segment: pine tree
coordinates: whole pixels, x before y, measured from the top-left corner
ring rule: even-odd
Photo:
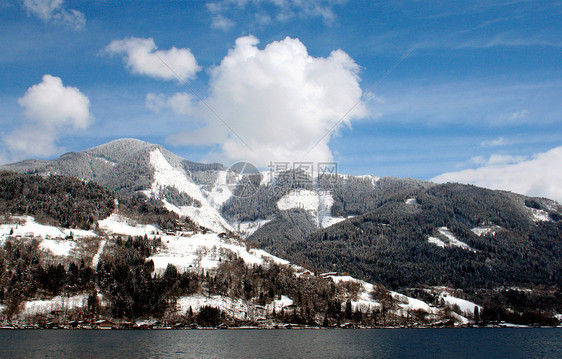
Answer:
[[[480,315],[478,306],[475,306],[474,309],[474,319],[475,323],[479,323],[480,321]]]

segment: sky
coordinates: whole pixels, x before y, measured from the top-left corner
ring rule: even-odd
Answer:
[[[125,1],[3,0],[0,5],[0,164],[31,158],[51,159],[71,151],[80,151],[120,138],[136,138],[163,146],[190,161],[220,162],[228,166],[238,161],[248,161],[263,169],[276,163],[337,162],[338,172],[347,174],[407,177],[443,182],[453,181],[562,200],[562,1],[379,1],[307,0]]]

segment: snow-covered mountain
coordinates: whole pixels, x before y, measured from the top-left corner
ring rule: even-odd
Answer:
[[[68,153],[55,160],[49,161],[30,160],[3,166],[2,169],[25,173],[56,174],[75,177],[90,181],[94,181],[124,195],[144,194],[149,198],[161,201],[170,210],[189,217],[200,225],[219,233],[234,230],[219,213],[220,205],[229,198],[230,192],[224,183],[226,170],[219,164],[204,164],[192,162],[179,157],[160,146],[133,139],[121,139],[78,153]]]
[[[68,153],[52,161],[30,160],[0,167],[0,169],[40,175],[57,174],[74,177],[110,188],[134,204],[138,196],[188,218],[198,225],[184,233],[165,230],[154,222],[141,224],[119,212],[119,205],[113,206],[114,195],[105,189],[91,189],[100,193],[100,206],[90,206],[88,198],[83,198],[79,208],[90,213],[76,217],[64,184],[54,180],[58,204],[64,203],[65,211],[57,210],[46,217],[47,221],[59,218],[91,230],[75,230],[46,226],[45,217],[36,221],[27,212],[29,198],[19,196],[18,213],[29,215],[14,222],[3,222],[3,238],[39,238],[39,249],[54,258],[83,259],[94,267],[106,251],[115,247],[111,235],[160,236],[163,242],[149,255],[156,274],[165,272],[169,263],[181,272],[215,270],[225,255],[242,259],[247,264],[285,263],[293,268],[298,267],[285,261],[320,270],[347,273],[366,282],[335,274],[324,277],[344,285],[336,300],[348,302],[354,309],[360,301],[370,302],[369,312],[380,305],[388,310],[384,300],[394,297],[393,313],[400,317],[422,308],[425,319],[442,312],[432,309],[439,300],[442,306],[454,302],[465,309],[471,307],[451,292],[446,295],[435,286],[446,286],[477,293],[481,302],[496,295],[495,288],[503,286],[518,288],[546,288],[543,292],[531,290],[527,302],[547,303],[546,298],[557,293],[562,271],[558,257],[561,249],[562,207],[554,201],[458,184],[437,185],[420,180],[339,175],[309,178],[301,182],[286,183],[280,173],[258,173],[259,178],[249,178],[254,185],[252,196],[241,195],[248,178],[229,171],[221,164],[202,164],[185,160],[160,146],[133,139],[122,139],[78,153]],[[296,294],[281,293],[265,306],[256,304],[255,298],[219,295],[199,290],[198,296],[177,300],[183,308],[198,308],[207,303],[224,307],[230,306],[259,317],[268,306],[290,306]],[[375,293],[379,285],[372,283],[381,283],[394,290],[424,289],[409,299],[393,292]],[[427,298],[426,289],[431,291],[427,307],[412,298]],[[41,216],[53,208],[47,205],[34,208]],[[263,250],[251,249],[249,243],[256,243]],[[68,301],[73,303],[79,301],[78,297]],[[249,239],[246,244],[238,236]]]
[[[2,166],[0,169],[25,173],[65,175],[95,182],[111,189],[122,195],[144,195],[149,198],[161,202],[167,209],[188,217],[195,222],[218,233],[232,231],[237,232],[246,238],[267,223],[278,218],[280,212],[302,209],[305,213],[307,224],[318,229],[328,227],[349,217],[366,212],[369,208],[367,203],[366,207],[351,212],[341,211],[334,215],[333,206],[343,209],[342,200],[348,201],[352,198],[342,199],[341,188],[350,193],[363,187],[375,187],[380,179],[373,176],[339,176],[339,184],[332,188],[321,184],[317,178],[310,178],[310,186],[275,187],[278,173],[261,173],[258,191],[256,197],[231,199],[237,183],[243,177],[234,175],[221,164],[205,164],[188,161],[172,153],[161,146],[134,139],[120,139],[84,151],[67,153],[52,161],[29,160]],[[334,200],[333,190],[339,190],[340,196]],[[417,181],[416,186],[430,184]],[[353,198],[354,202],[361,202],[362,198]]]

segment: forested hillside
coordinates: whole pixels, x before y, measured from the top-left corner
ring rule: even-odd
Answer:
[[[373,176],[357,177],[334,174],[324,175],[315,180],[293,171],[278,173],[272,180],[267,180],[260,187],[258,182],[256,193],[251,196],[233,196],[222,206],[222,213],[228,220],[241,222],[275,218],[278,213],[277,202],[285,195],[294,190],[314,190],[325,193],[329,193],[333,199],[333,204],[331,208],[331,215],[335,217],[346,217],[364,214],[377,208],[388,196],[399,196],[405,193],[412,193],[435,184],[429,182],[417,180],[385,177],[380,179]]]
[[[152,203],[144,196],[120,197],[112,191],[91,181],[85,181],[69,177],[54,175],[43,176],[35,175],[26,175],[5,171],[0,171],[0,215],[31,215],[40,223],[68,228],[95,229],[97,221],[105,219],[117,210],[124,215],[144,223],[156,223],[165,228],[174,228],[180,219],[178,215],[169,211],[162,207]],[[192,224],[190,220],[183,217],[182,222]]]
[[[0,214],[31,215],[43,222],[69,228],[77,228],[90,229],[96,221],[107,217],[113,212],[115,205],[115,196],[111,191],[92,182],[87,183],[77,179],[58,176],[35,176],[23,175],[10,172],[0,171]]]
[[[416,203],[406,203],[405,199],[414,193],[387,199],[376,210],[297,239],[293,236],[277,236],[275,241],[266,241],[267,236],[259,232],[249,239],[259,238],[259,243],[264,243],[266,249],[297,262],[326,270],[348,271],[355,276],[384,284],[395,289],[423,285],[442,285],[458,288],[471,288],[505,286],[559,285],[562,281],[562,224],[559,205],[549,200],[525,197],[509,193],[456,184],[447,184],[432,187],[416,192]],[[437,245],[428,239],[447,240],[442,234],[450,234],[464,245]],[[484,233],[479,236],[476,228],[483,228]]]

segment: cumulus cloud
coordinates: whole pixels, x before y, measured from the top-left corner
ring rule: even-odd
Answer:
[[[90,119],[89,106],[89,99],[84,95],[75,87],[65,87],[62,82],[61,78],[49,75],[43,75],[42,82],[29,88],[24,96],[17,101],[24,109],[25,115],[32,121],[38,124],[46,126],[71,125],[77,128],[84,128],[88,127]]]
[[[106,47],[106,51],[112,55],[123,55],[123,61],[132,73],[140,75],[146,75],[154,78],[168,80],[177,80],[184,81],[195,77],[196,73],[201,69],[190,49],[184,48],[180,49],[173,47],[168,50],[157,50],[157,46],[152,38],[140,38],[131,37],[120,40],[114,40]]]
[[[342,126],[350,126],[351,120],[367,116],[366,108],[361,100],[362,94],[358,74],[360,67],[342,50],[333,51],[327,58],[316,58],[309,55],[305,46],[298,39],[288,38],[270,43],[263,49],[257,48],[258,40],[251,35],[237,39],[234,47],[216,68],[211,71],[210,95],[204,103],[210,110],[204,111],[207,125],[191,133],[180,133],[170,137],[169,141],[176,145],[220,144],[222,149],[222,156],[234,160],[245,160],[264,167],[272,161],[331,161],[333,157],[328,144],[334,133]]]
[[[84,14],[79,11],[72,9],[68,10],[63,7],[64,0],[24,0],[23,4],[28,13],[37,17],[45,22],[50,22],[59,23],[71,26],[77,29],[85,27],[86,21]]]
[[[24,96],[17,101],[23,108],[23,112],[27,120],[23,123],[21,127],[10,134],[3,136],[3,140],[10,152],[25,155],[48,157],[58,152],[57,140],[61,130],[70,128],[77,129],[85,129],[90,125],[92,118],[89,109],[89,99],[76,88],[64,85],[59,77],[44,75],[41,83],[34,85],[28,89]]]
[[[437,176],[431,180],[439,183],[450,182],[468,183],[488,188],[506,190],[532,196],[538,196],[550,198],[562,203],[562,167],[558,164],[562,163],[562,145],[543,153],[536,154],[531,159],[520,159],[510,163],[505,164],[499,163],[491,159],[483,166],[479,168],[447,173]]]

